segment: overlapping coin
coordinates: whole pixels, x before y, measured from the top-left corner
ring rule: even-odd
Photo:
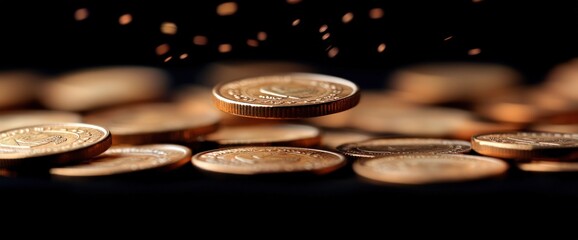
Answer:
[[[425,138],[382,138],[380,139],[373,139],[365,141],[349,143],[338,146],[337,149],[344,154],[349,156],[358,157],[371,158],[383,156],[415,154],[453,154],[466,153],[471,150],[471,145],[469,141],[447,139]]]

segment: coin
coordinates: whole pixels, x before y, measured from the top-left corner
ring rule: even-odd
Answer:
[[[531,172],[574,172],[578,171],[578,162],[568,162],[548,161],[533,161],[529,162],[519,163],[517,165],[520,170]]]
[[[213,97],[216,107],[221,110],[236,115],[258,118],[279,119],[291,119],[315,117],[344,111],[353,107],[359,102],[360,94],[357,85],[345,79],[327,75],[308,73],[291,73],[293,74],[274,75],[242,79],[228,82],[217,85],[213,88]]]
[[[319,146],[321,138],[321,133],[319,129],[315,127],[301,124],[260,124],[262,125],[238,126],[225,126],[213,133],[207,135],[204,139],[206,141],[216,143],[219,147],[248,145],[271,146],[284,146],[307,147]]]
[[[17,70],[5,71],[0,72],[0,109],[9,109],[23,106],[37,100],[38,89],[37,87],[46,77],[39,73],[31,71]]]
[[[31,126],[7,130],[0,132],[0,167],[18,167],[26,165],[59,165],[72,163],[93,157],[103,152],[111,146],[111,133],[106,129],[99,126],[81,123],[56,123]]]
[[[471,141],[473,150],[483,155],[502,158],[525,160],[532,159],[551,159],[556,158],[562,160],[572,160],[578,156],[578,134],[547,132],[506,132],[504,133],[496,133],[482,134],[473,136]]]
[[[377,138],[379,136],[373,134],[359,131],[349,130],[323,129],[321,137],[321,146],[326,149],[331,150],[337,150],[337,146],[347,143],[358,142],[368,140],[373,138]]]
[[[0,112],[0,131],[21,127],[43,124],[52,123],[63,123],[82,122],[82,117],[79,113],[63,111],[43,110],[12,110],[14,111]]]
[[[575,101],[578,100],[578,96],[576,95],[575,90],[578,86],[578,58],[574,58],[553,67],[549,73],[547,73],[543,82],[541,81],[542,89],[556,93],[558,95],[572,99]]]
[[[355,173],[364,178],[383,183],[404,184],[426,184],[450,182],[457,182],[481,179],[498,176],[505,173],[508,168],[507,163],[499,159],[489,157],[465,155],[461,154],[428,154],[424,155],[418,154],[412,155],[402,155],[373,158],[364,158],[356,160],[353,164],[353,169]]]
[[[69,111],[87,111],[115,105],[157,100],[164,97],[168,89],[171,79],[169,74],[163,70],[158,68],[141,66],[104,66],[100,67],[88,68],[64,73],[45,83],[39,98],[40,102],[49,109]]]
[[[394,155],[419,154],[453,154],[466,153],[471,150],[471,142],[460,140],[426,138],[381,138],[358,142],[344,144],[337,147],[340,152],[348,156],[370,158]]]
[[[148,172],[152,170],[157,170],[162,171],[175,169],[185,164],[190,160],[191,154],[191,150],[184,146],[169,144],[154,144],[150,145],[130,146],[113,146],[103,153],[97,156],[77,164],[49,169],[52,175],[80,177],[106,176],[142,172]]]
[[[202,109],[182,108],[170,103],[146,103],[142,104],[112,108],[89,113],[83,119],[84,122],[98,125],[105,127],[111,131],[114,145],[123,144],[132,144],[136,145],[158,143],[174,143],[187,142],[193,140],[197,137],[203,135],[216,131],[220,120],[219,115],[213,114]]]
[[[323,174],[331,172],[341,167],[346,163],[343,155],[329,151],[307,148],[259,146],[257,147],[232,147],[206,151],[195,154],[192,158],[193,165],[203,170],[221,173],[248,175],[259,174],[285,173],[302,172],[309,172],[317,174]]]

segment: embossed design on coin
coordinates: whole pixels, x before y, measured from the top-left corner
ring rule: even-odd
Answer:
[[[81,161],[99,154],[103,152],[111,146],[111,136],[108,130],[99,126],[79,123],[60,123],[58,124],[46,124],[12,129],[0,132],[0,167],[10,167],[15,166],[29,162],[35,164],[29,160],[40,158],[46,159],[38,163],[48,164],[52,163],[61,164],[76,161]]]
[[[484,155],[507,158],[521,159],[544,158],[560,158],[564,160],[578,153],[578,134],[547,132],[508,132],[506,133],[494,133],[477,135],[472,137],[472,148],[477,152]]]
[[[337,147],[338,150],[344,154],[349,156],[370,158],[382,156],[412,154],[453,154],[466,153],[471,150],[471,145],[469,142],[460,140],[438,139],[430,138],[387,138],[385,139],[375,139],[354,143],[343,144]]]
[[[403,155],[373,158],[366,158],[356,160],[353,165],[354,170],[359,176],[376,181],[387,183],[404,184],[424,184],[465,181],[480,179],[501,175],[507,171],[508,167],[507,163],[499,159],[487,157],[465,155],[461,154],[433,154],[419,155]]]
[[[112,147],[100,155],[78,164],[74,165],[50,169],[50,173],[54,175],[86,177],[93,176],[104,176],[140,172],[154,170],[170,170],[181,166],[189,161],[191,156],[191,150],[184,146],[168,144],[155,144],[151,145],[131,146],[120,146]]]
[[[359,101],[359,91],[357,86],[348,80],[326,75],[307,73],[294,73],[283,75],[275,75],[243,79],[220,84],[213,89],[214,100],[218,109],[232,114],[257,118],[302,118],[320,116],[343,111],[354,107]]]
[[[192,163],[197,167],[204,170],[222,173],[251,175],[252,174],[282,173],[295,172],[311,172],[321,174],[332,172],[345,164],[345,157],[340,154],[328,151],[307,148],[287,147],[232,147],[207,151],[196,154],[192,158]]]

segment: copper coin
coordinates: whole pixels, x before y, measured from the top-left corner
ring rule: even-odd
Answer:
[[[343,144],[337,147],[338,150],[344,154],[349,156],[371,158],[383,156],[414,154],[453,154],[466,153],[471,150],[471,146],[470,142],[461,140],[422,138],[385,138],[381,139],[375,139],[359,142]]]
[[[571,160],[577,157],[578,151],[578,134],[547,132],[507,132],[503,133],[496,133],[482,134],[473,136],[471,141],[472,145],[472,149],[481,154],[494,157],[514,159],[524,160],[540,158],[550,159],[557,158],[561,160]]]

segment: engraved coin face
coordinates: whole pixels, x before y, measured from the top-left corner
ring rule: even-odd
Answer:
[[[221,146],[244,145],[258,144],[267,145],[277,145],[282,144],[287,146],[311,147],[320,144],[320,130],[317,128],[312,126],[296,124],[269,124],[267,125],[235,126],[221,127],[217,132],[207,135],[205,139],[207,141],[215,142]]]
[[[507,171],[508,167],[507,163],[499,159],[487,157],[465,155],[461,154],[439,154],[435,155],[429,154],[424,155],[418,154],[413,155],[403,155],[383,157],[370,159],[368,158],[356,160],[353,165],[353,169],[358,175],[371,180],[387,183],[402,184],[423,184],[465,181],[479,179],[501,175]]]
[[[21,110],[17,111],[12,111],[0,113],[0,131],[7,130],[13,128],[29,126],[41,124],[53,123],[78,122],[82,122],[82,118],[80,114],[73,112],[60,111],[42,110]]]
[[[480,154],[497,157],[525,159],[538,158],[554,158],[568,156],[575,154],[578,150],[578,134],[547,132],[508,132],[506,133],[493,133],[477,135],[472,137],[472,148]]]
[[[293,147],[232,147],[207,151],[196,154],[192,158],[192,163],[197,167],[204,170],[221,173],[249,175],[254,174],[286,173],[293,172],[311,172],[320,174],[327,173],[337,169],[345,164],[345,157],[340,154],[328,151],[314,149]]]
[[[306,73],[296,73],[292,74],[275,75],[243,79],[224,83],[216,86],[213,90],[214,100],[218,109],[232,114],[257,118],[305,118],[325,115],[343,111],[354,107],[359,101],[360,97],[358,87],[353,83],[347,80],[336,77],[318,74]]]
[[[93,176],[105,176],[155,170],[164,170],[173,169],[183,165],[189,161],[191,156],[191,150],[184,146],[169,144],[153,144],[151,145],[129,146],[117,146],[109,148],[107,151],[95,157],[75,165],[55,168],[50,168],[50,173],[54,175],[86,177]]]
[[[375,139],[359,142],[340,145],[337,149],[344,154],[349,156],[370,158],[382,156],[412,154],[453,154],[466,153],[471,150],[471,144],[466,141],[459,140],[424,138],[388,138],[386,139]]]
[[[111,146],[111,136],[109,131],[102,127],[94,125],[78,123],[60,123],[56,124],[48,124],[31,126],[7,130],[0,132],[0,166],[5,167],[10,167],[19,165],[24,163],[31,159],[40,161],[44,164],[51,163],[59,164],[83,160],[97,155],[103,152]]]

